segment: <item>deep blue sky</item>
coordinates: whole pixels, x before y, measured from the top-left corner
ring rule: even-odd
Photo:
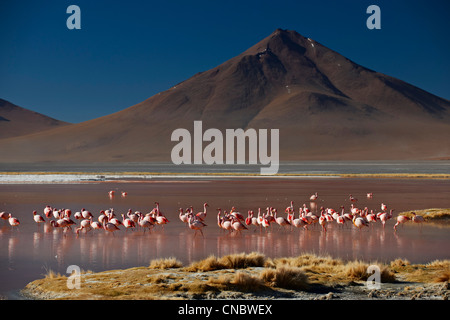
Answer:
[[[367,0],[323,1],[283,0],[233,1],[138,1],[62,0],[46,1],[0,0],[0,97],[18,105],[69,122],[81,122],[118,111],[140,102],[190,77],[198,72],[208,70],[237,55],[279,28],[294,30],[321,43],[366,67],[401,79],[439,96],[450,99],[450,0],[426,0],[394,1]],[[375,3],[381,7],[381,30],[366,29],[366,7]],[[67,6],[75,4],[81,8],[81,30],[70,30],[66,28]]]

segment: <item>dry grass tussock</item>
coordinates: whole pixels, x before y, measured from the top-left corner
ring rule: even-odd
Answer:
[[[399,213],[400,215],[404,215],[410,218],[414,217],[413,216],[411,212],[415,212],[418,215],[422,216],[425,220],[425,221],[446,220],[450,219],[450,208],[429,208],[431,209],[415,210],[407,211]]]
[[[255,252],[247,254],[243,253],[227,255],[219,258],[213,255],[210,256],[203,260],[198,261],[194,262],[189,266],[184,269],[187,271],[195,272],[200,271],[209,271],[225,269],[241,269],[253,267],[263,267],[266,261],[266,257],[262,254]]]
[[[54,299],[189,299],[196,295],[204,296],[209,294],[216,295],[226,292],[247,292],[254,293],[263,291],[272,292],[279,290],[310,291],[317,286],[332,286],[336,284],[348,284],[355,281],[366,281],[368,277],[367,269],[369,265],[374,264],[380,268],[382,283],[397,281],[395,280],[429,283],[450,281],[450,260],[437,260],[423,265],[411,263],[403,259],[397,259],[386,264],[376,262],[372,263],[360,261],[346,261],[328,256],[319,256],[312,254],[304,254],[296,257],[280,258],[267,258],[261,253],[254,252],[228,255],[221,257],[210,256],[203,260],[184,266],[174,257],[150,261],[149,267],[138,267],[125,270],[115,270],[96,273],[84,271],[81,276],[81,288],[76,290],[67,290],[67,278],[50,270],[43,279],[36,280],[26,286],[37,296]]]

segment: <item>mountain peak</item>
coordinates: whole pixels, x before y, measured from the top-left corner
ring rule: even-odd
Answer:
[[[295,31],[278,28],[271,34],[237,56],[212,69],[193,76],[170,89],[155,95],[143,102],[116,113],[83,123],[70,125],[14,139],[0,139],[1,162],[29,161],[93,161],[170,161],[172,144],[168,143],[172,132],[181,127],[190,128],[194,121],[202,120],[205,127],[223,130],[229,128],[280,129],[280,161],[316,160],[368,160],[417,159],[447,157],[450,153],[450,145],[442,143],[442,137],[450,135],[450,101],[435,96],[400,80],[365,68],[310,38],[306,38]],[[13,120],[11,116],[0,113],[4,119]],[[2,123],[14,123],[3,120]]]

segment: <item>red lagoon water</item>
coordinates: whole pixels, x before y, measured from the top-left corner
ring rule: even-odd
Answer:
[[[315,211],[319,206],[338,208],[342,205],[350,208],[349,193],[359,199],[357,206],[361,208],[367,207],[378,212],[382,201],[397,212],[430,208],[450,208],[450,180],[302,178],[296,179],[269,179],[255,178],[238,180],[156,180],[141,182],[125,182],[62,184],[19,184],[0,185],[0,211],[10,212],[21,221],[20,227],[12,229],[6,221],[0,221],[0,294],[11,297],[11,292],[22,289],[27,283],[43,276],[49,269],[65,275],[69,265],[77,265],[83,270],[99,271],[138,266],[147,266],[152,259],[168,257],[174,257],[186,264],[206,257],[212,254],[219,256],[234,253],[258,251],[269,257],[296,256],[306,252],[329,255],[345,259],[361,259],[371,261],[387,261],[400,257],[415,263],[424,263],[439,259],[449,259],[450,227],[437,224],[426,224],[420,227],[411,223],[401,226],[395,234],[393,230],[394,221],[390,220],[384,229],[378,224],[360,231],[349,224],[343,228],[331,223],[326,234],[318,227],[307,231],[302,229],[282,229],[273,224],[267,232],[251,227],[241,234],[229,234],[219,229],[216,222],[216,207],[227,211],[233,206],[246,215],[247,211],[272,206],[283,212],[292,199],[297,210],[304,203]],[[161,210],[171,222],[164,227],[158,226],[149,232],[120,230],[113,235],[100,230],[81,235],[77,238],[74,231],[64,233],[60,230],[52,229],[47,225],[37,225],[32,218],[32,211],[36,210],[43,216],[43,208],[47,205],[57,208],[69,208],[74,212],[84,208],[92,212],[97,219],[101,210],[113,208],[116,214],[126,213],[129,208],[146,213],[153,209],[155,200],[160,203]],[[194,207],[195,212],[201,211],[204,201],[210,205],[203,237],[189,229],[178,219],[178,208]],[[319,196],[316,206],[309,202],[309,196],[317,191]],[[108,196],[108,190],[115,190],[118,195],[111,200]],[[366,199],[367,192],[373,192],[373,199]],[[129,194],[124,198],[120,197],[120,191],[125,191]]]

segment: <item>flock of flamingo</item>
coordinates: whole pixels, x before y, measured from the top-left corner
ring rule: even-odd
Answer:
[[[360,230],[380,221],[384,229],[387,221],[393,218],[393,209],[388,210],[387,204],[381,203],[380,211],[376,213],[366,207],[362,209],[358,208],[355,204],[358,200],[349,194],[349,199],[352,203],[349,212],[345,212],[345,208],[341,205],[340,210],[321,207],[320,214],[316,215],[304,204],[298,208],[297,218],[293,200],[285,209],[283,214],[279,214],[277,209],[273,207],[267,207],[263,213],[260,207],[256,217],[253,210],[249,210],[246,217],[233,206],[229,212],[218,208],[217,219],[218,227],[231,233],[239,233],[253,226],[262,230],[267,230],[273,223],[282,228],[304,228],[305,230],[318,224],[321,226],[323,232],[327,232],[327,225],[333,222],[342,227],[347,224],[351,224]],[[145,214],[129,209],[126,214],[121,214],[122,219],[117,218],[113,208],[101,211],[96,222],[92,213],[84,208],[74,213],[73,218],[79,221],[79,225],[71,217],[73,212],[69,209],[57,209],[47,205],[44,209],[44,217],[33,210],[33,219],[37,224],[46,223],[53,228],[60,228],[66,231],[71,230],[74,225],[77,238],[81,232],[87,233],[92,230],[102,229],[113,234],[123,226],[126,230],[140,228],[144,233],[157,225],[164,225],[170,222],[160,210],[159,203],[155,202],[155,207],[149,212]],[[202,211],[195,214],[192,206],[184,210],[179,208],[179,219],[195,232],[194,237],[200,232],[204,237],[202,229],[207,226],[205,222],[208,204],[204,203]],[[399,225],[411,220],[416,223],[423,223],[425,218],[412,212],[413,216],[411,219],[404,215],[397,215],[394,227],[395,232]],[[19,226],[20,221],[10,213],[0,211],[0,218],[8,221],[13,228]],[[318,201],[318,192],[310,196],[310,202]],[[115,191],[109,191],[108,196],[113,197]],[[372,198],[373,194],[368,192],[367,197]],[[127,196],[126,192],[122,192],[122,197]]]

